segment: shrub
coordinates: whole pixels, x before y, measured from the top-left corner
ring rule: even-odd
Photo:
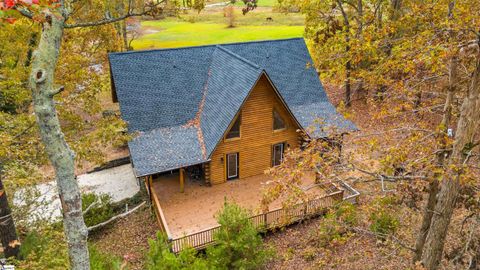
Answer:
[[[390,211],[382,209],[374,212],[370,216],[371,223],[370,230],[378,234],[380,238],[384,240],[386,236],[395,232],[398,227],[399,223],[398,218],[393,215]]]
[[[107,194],[102,194],[98,195],[94,193],[88,193],[82,195],[82,210],[85,211],[92,203],[96,204],[90,210],[85,213],[84,218],[86,226],[89,227],[105,221],[109,219],[115,215],[113,210],[111,196]]]
[[[340,204],[336,210],[336,215],[339,220],[347,225],[351,226],[355,226],[357,224],[358,220],[356,209],[356,208],[352,203],[348,202],[344,202]]]
[[[61,231],[51,230],[50,228],[44,229],[40,229],[29,232],[24,238],[20,249],[20,254],[23,260],[16,262],[17,268],[15,269],[30,269],[43,270],[68,269],[69,265],[66,242],[65,242],[63,233]]]
[[[396,198],[392,196],[380,198],[373,201],[373,212],[371,213],[369,218],[371,222],[370,229],[373,232],[377,234],[380,239],[385,240],[386,236],[395,232],[399,225],[399,221],[395,214],[395,210],[393,206],[397,203]]]
[[[302,251],[302,257],[307,261],[312,261],[316,258],[317,252],[318,251],[314,248],[312,247],[308,247]]]
[[[96,247],[94,245],[90,245],[89,247],[90,263],[91,270],[120,270],[121,268],[121,260],[115,256],[98,251]]]
[[[195,249],[191,248],[184,249],[177,255],[171,252],[170,247],[165,238],[164,235],[159,232],[155,240],[149,240],[149,244],[150,248],[147,257],[147,269],[150,270],[175,269],[176,270],[198,269],[200,270],[204,269],[208,269],[206,260],[201,257],[197,257],[197,253]]]
[[[217,220],[222,225],[219,231],[215,233],[214,238],[217,244],[206,249],[206,256],[201,256],[194,248],[186,248],[176,255],[171,252],[170,246],[163,235],[158,232],[156,240],[149,240],[150,249],[147,255],[147,270],[176,269],[217,269],[221,270],[240,269],[245,270],[262,268],[272,254],[270,250],[264,247],[261,237],[251,222],[248,213],[238,205],[226,203],[223,209],[218,216]]]
[[[348,238],[347,231],[345,227],[337,220],[335,213],[330,212],[324,217],[315,234],[313,240],[321,247],[326,247],[330,245],[334,242],[342,242]]]
[[[217,269],[259,269],[268,261],[271,256],[271,251],[264,246],[261,237],[249,218],[249,214],[239,206],[231,203],[225,202],[224,207],[217,217],[218,222],[221,226],[218,232],[214,236],[217,245],[207,248],[207,256],[212,268]]]
[[[325,216],[322,220],[320,225],[314,236],[315,237],[314,241],[316,241],[320,247],[325,247],[337,242],[341,243],[345,241],[349,238],[351,234],[348,226],[353,226],[357,224],[357,214],[356,209],[354,205],[348,202],[344,202],[338,206],[335,210],[330,210]]]

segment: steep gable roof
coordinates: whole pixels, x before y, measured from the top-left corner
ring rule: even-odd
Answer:
[[[216,47],[195,47],[191,49],[173,49],[153,51],[144,51],[109,54],[112,76],[120,106],[122,117],[128,124],[129,131],[146,131],[159,128],[182,125],[195,117],[202,95],[202,91],[206,81],[213,51]]]
[[[339,115],[329,101],[314,69],[313,64],[303,39],[281,40],[241,43],[207,46],[109,54],[113,83],[120,105],[122,116],[128,123],[130,132],[139,132],[139,136],[129,143],[130,150],[137,176],[147,175],[207,161],[209,157],[250,92],[262,74],[266,74],[280,98],[302,128],[306,128],[315,123],[315,119],[320,115],[325,120],[316,131],[309,134],[314,137],[326,136],[325,127],[333,126],[341,128],[340,133],[357,129],[353,124]]]
[[[262,71],[260,67],[248,61],[226,49],[218,46],[212,55],[212,59],[208,84],[206,88],[204,104],[200,119],[200,126],[203,134],[207,157],[209,156],[223,135],[225,131],[233,119],[251,90],[257,81]]]

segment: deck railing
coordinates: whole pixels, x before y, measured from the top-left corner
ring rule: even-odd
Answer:
[[[255,215],[250,218],[255,227],[261,230],[268,230],[285,226],[313,216],[320,215],[328,208],[343,200],[344,190],[340,190],[306,202],[299,203],[289,208],[279,208],[263,213]],[[167,227],[166,233],[171,243],[172,251],[177,253],[186,247],[192,247],[198,249],[202,249],[210,245],[214,244],[214,234],[220,229],[220,225],[215,226],[195,233],[172,239],[165,221],[165,223],[160,226]],[[156,200],[155,203],[160,207]],[[155,195],[153,199],[157,199]]]
[[[167,222],[162,209],[160,205],[160,203],[157,196],[155,192],[151,192],[152,199],[154,203],[153,202],[153,207],[156,215],[157,221],[158,225],[159,224],[161,231],[165,233],[167,235],[168,239],[171,239],[171,234],[167,224]]]

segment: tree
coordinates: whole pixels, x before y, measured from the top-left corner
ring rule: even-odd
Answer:
[[[0,237],[1,243],[3,247],[3,252],[6,258],[13,257],[17,257],[19,251],[20,243],[17,236],[14,220],[13,219],[11,210],[8,203],[6,191],[5,191],[2,179],[2,164],[0,164]]]
[[[467,169],[469,160],[475,147],[479,145],[480,141],[476,138],[479,132],[480,126],[480,32],[474,45],[476,49],[475,58],[475,68],[471,76],[469,88],[461,106],[452,152],[448,162],[446,173],[441,181],[440,188],[434,210],[434,213],[441,213],[432,216],[422,256],[422,264],[428,269],[437,269],[443,254],[443,250],[449,225],[464,177],[465,170]]]
[[[335,85],[339,83],[333,76],[344,74],[347,61],[352,60],[352,78],[363,83],[364,88],[378,91],[369,102],[373,111],[372,115],[380,129],[353,137],[349,142],[356,152],[346,152],[331,172],[328,178],[350,179],[352,172],[360,173],[382,183],[382,192],[389,192],[385,187],[386,182],[393,183],[406,190],[399,196],[419,195],[417,190],[428,189],[428,198],[422,214],[422,225],[417,237],[414,260],[420,260],[427,269],[436,269],[442,260],[442,255],[449,224],[456,207],[463,207],[469,213],[467,217],[478,216],[478,208],[469,206],[471,201],[476,201],[479,195],[478,168],[475,164],[478,160],[479,147],[478,120],[478,31],[480,27],[475,19],[479,12],[477,2],[443,0],[435,3],[422,1],[382,1],[363,1],[361,7],[357,1],[342,1],[351,32],[345,33],[346,25],[338,3],[327,5],[314,1],[294,1],[306,14],[306,34],[313,38],[316,62],[322,76]],[[346,34],[350,37],[350,51],[348,55],[342,53],[346,44]],[[323,160],[316,158],[322,170],[329,167]],[[286,177],[280,186],[286,186],[292,177]],[[467,241],[463,245],[471,249],[472,245]],[[297,161],[311,160],[302,156]],[[294,166],[289,171],[297,174]]]
[[[225,202],[223,209],[218,213],[217,220],[221,226],[214,236],[215,241],[215,245],[209,246],[206,251],[206,256],[197,253],[195,249],[189,247],[185,248],[177,255],[172,252],[169,244],[164,235],[158,232],[156,240],[149,240],[150,249],[147,256],[147,266],[149,270],[174,269],[261,269],[272,255],[270,250],[264,247],[261,237],[249,218],[247,211],[236,204]]]
[[[149,239],[149,250],[147,256],[147,269],[150,270],[173,269],[185,270],[190,269],[200,269],[198,270],[209,269],[208,265],[206,260],[197,254],[196,250],[192,248],[188,248],[184,249],[177,255],[170,251],[170,247],[165,236],[158,232],[157,235],[157,240]]]
[[[85,4],[74,1],[48,1],[44,2],[34,1],[17,1],[9,0],[1,3],[8,11],[2,13],[2,20],[9,22],[16,21],[12,16],[19,14],[38,23],[42,26],[39,42],[33,54],[29,79],[29,85],[32,92],[33,108],[42,140],[45,146],[45,150],[55,170],[57,184],[63,212],[65,235],[67,239],[70,261],[72,269],[90,269],[87,242],[88,233],[83,218],[81,208],[81,197],[74,170],[74,159],[75,155],[65,140],[56,109],[54,97],[63,91],[64,87],[55,85],[55,74],[65,30],[75,28],[97,26],[118,22],[132,16],[140,16],[148,13],[149,9],[138,12],[129,6],[125,14],[114,18],[108,16],[88,22],[81,21],[89,14],[89,10],[81,14],[75,12]],[[157,2],[150,5],[152,9],[161,3]]]
[[[206,253],[211,266],[215,269],[257,269],[262,267],[268,260],[270,255],[270,251],[264,247],[261,237],[251,221],[247,212],[236,204],[225,202],[224,206],[217,217],[217,221],[221,226],[218,232],[215,233],[214,237],[216,245],[208,248]]]

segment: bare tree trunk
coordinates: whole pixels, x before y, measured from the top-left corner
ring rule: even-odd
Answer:
[[[351,62],[349,59],[346,64],[346,69],[345,88],[345,103],[346,107],[350,107],[351,105]],[[347,44],[346,49],[347,54],[348,54],[350,50],[350,46],[348,45]]]
[[[391,10],[391,17],[392,21],[395,21],[399,19],[400,15],[401,8],[402,4],[402,0],[391,0],[391,6],[390,4]]]
[[[130,51],[130,46],[128,40],[127,25],[126,20],[123,20],[121,23],[121,30],[123,42],[125,49],[125,51]]]
[[[449,169],[441,184],[440,190],[425,243],[422,256],[422,264],[429,270],[437,269],[442,257],[445,239],[447,234],[448,227],[452,216],[455,204],[461,185],[461,180],[463,172],[463,167],[467,163],[470,156],[470,152],[474,146],[473,140],[478,130],[480,119],[480,53],[477,57],[476,68],[472,76],[471,83],[467,95],[462,104],[452,153],[449,164]]]
[[[391,0],[390,3],[390,10],[389,14],[390,18],[388,18],[392,21],[396,21],[400,18],[401,14],[402,4],[402,0]],[[377,89],[375,95],[375,100],[383,101],[386,95],[387,89],[387,85],[381,84]],[[385,52],[387,58],[391,55],[393,47],[394,46],[392,40],[396,38],[397,35],[398,37],[398,33],[393,33],[388,35],[391,40],[388,40],[387,41]],[[380,11],[379,14],[380,15],[379,22],[379,27],[383,26],[382,25],[382,20],[381,22],[382,16],[382,11]]]
[[[350,48],[351,50],[350,43],[350,24],[347,13],[344,10],[342,2],[340,0],[336,0],[342,14],[345,26],[345,33],[346,31],[345,39],[346,45],[345,49],[346,55],[348,59],[345,66],[346,73],[345,84],[345,106],[350,107],[351,105],[351,74],[352,66],[350,58]]]
[[[74,154],[66,142],[63,135],[56,110],[53,97],[63,89],[54,89],[54,75],[63,35],[64,25],[64,16],[47,9],[42,12],[46,19],[42,24],[42,32],[38,46],[33,55],[32,64],[32,70],[29,80],[33,98],[34,109],[42,140],[49,158],[55,170],[57,185],[63,211],[63,221],[65,234],[67,241],[71,268],[75,270],[90,269],[87,242],[88,232],[83,219],[81,204],[81,196],[74,172]]]
[[[415,254],[413,260],[415,262],[420,260],[423,252],[423,249],[427,235],[429,230],[434,209],[437,202],[436,195],[437,197],[439,186],[439,181],[435,178],[429,185],[429,192],[428,196],[427,203],[424,208],[423,215],[422,224],[416,239],[415,248]]]
[[[457,52],[450,58],[449,69],[449,82],[447,88],[447,93],[445,103],[443,110],[443,116],[441,124],[441,128],[444,134],[441,134],[439,146],[440,146],[440,150],[437,155],[437,167],[443,167],[445,162],[447,151],[446,152],[447,142],[445,136],[450,125],[452,113],[452,104],[458,81],[458,60]],[[438,171],[433,175],[433,179],[429,186],[429,191],[427,203],[424,208],[422,224],[418,235],[417,236],[413,261],[416,262],[421,260],[426,238],[428,234],[435,209],[434,209],[437,202],[437,197],[439,190],[439,180],[442,176]],[[454,2],[452,1],[449,6],[448,19],[452,18],[451,14],[454,7]]]
[[[18,257],[20,247],[20,243],[17,236],[15,225],[10,207],[8,201],[7,196],[2,180],[2,164],[0,164],[0,237],[1,243],[4,249],[3,252],[6,258],[14,257]]]
[[[445,149],[447,146],[445,135],[450,124],[452,109],[452,102],[454,94],[456,90],[456,85],[458,82],[457,72],[458,64],[458,60],[457,56],[453,56],[450,61],[449,68],[449,83],[447,89],[447,93],[441,125],[443,134],[439,135],[441,136],[439,146],[441,148],[437,155],[437,167],[443,167],[444,165],[446,152]],[[419,261],[421,258],[425,242],[429,229],[437,200],[437,196],[439,188],[439,183],[438,179],[442,176],[438,173],[435,173],[432,181],[429,185],[429,192],[427,202],[424,209],[422,224],[416,240],[414,262]]]

